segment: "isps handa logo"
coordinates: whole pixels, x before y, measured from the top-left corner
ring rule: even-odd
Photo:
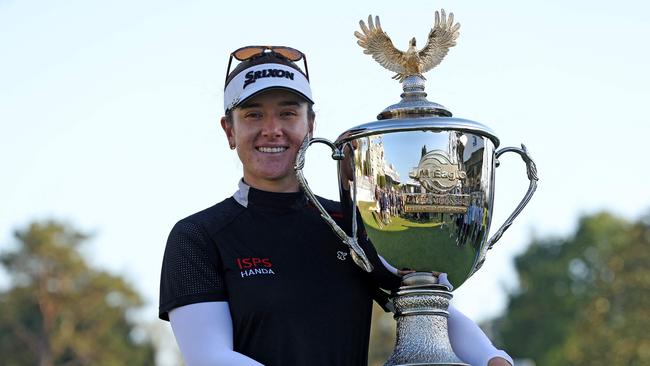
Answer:
[[[241,271],[241,277],[244,278],[253,276],[264,275],[275,275],[275,272],[273,270],[273,265],[269,258],[249,257],[244,258],[236,258],[235,262]]]

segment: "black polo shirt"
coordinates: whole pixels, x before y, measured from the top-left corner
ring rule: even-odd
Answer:
[[[309,204],[303,193],[273,193],[257,190],[242,184],[235,196],[180,221],[174,226],[168,240],[162,268],[159,317],[168,321],[168,312],[177,307],[198,302],[225,301],[229,303],[233,324],[234,350],[250,357],[268,366],[278,365],[366,365],[373,295],[379,287],[393,289],[399,286],[399,278],[385,269],[371,245],[365,240],[359,241],[376,269],[371,274],[365,272],[354,264],[347,248],[323,220],[314,206]],[[342,225],[339,203],[323,199],[318,199],[328,212]]]

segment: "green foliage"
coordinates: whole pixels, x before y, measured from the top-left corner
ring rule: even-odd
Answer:
[[[140,297],[124,280],[108,273],[90,268],[79,252],[79,248],[87,238],[70,227],[54,222],[32,223],[26,230],[15,232],[18,246],[15,250],[0,255],[0,263],[10,275],[13,285],[9,290],[0,293],[0,350],[3,365],[107,365],[153,365],[154,351],[151,343],[132,337],[137,332],[126,314],[143,304]]]
[[[392,354],[395,345],[396,333],[396,322],[393,317],[393,313],[387,313],[375,303],[373,303],[373,308],[370,339],[368,361],[368,366],[382,366],[389,358]]]
[[[640,220],[632,223],[605,213],[581,218],[575,235],[569,238],[553,238],[534,241],[527,251],[516,259],[516,266],[520,279],[520,289],[511,295],[506,317],[496,322],[500,338],[513,356],[533,359],[540,365],[568,364],[573,365],[650,365],[650,299],[647,295],[650,291],[650,220]]]

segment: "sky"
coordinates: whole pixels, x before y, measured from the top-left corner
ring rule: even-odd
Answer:
[[[423,47],[437,8],[453,12],[461,27],[457,44],[438,67],[426,74],[428,98],[449,108],[455,116],[478,121],[493,129],[504,147],[525,143],[537,164],[540,180],[536,196],[489,254],[485,266],[454,293],[456,307],[478,322],[500,314],[506,306],[506,293],[518,284],[511,260],[536,237],[569,235],[582,215],[605,209],[631,219],[650,211],[650,171],[647,166],[650,131],[647,105],[650,98],[650,51],[645,42],[650,39],[649,4],[642,1],[445,1],[411,2],[383,1],[275,2],[161,1],[0,1],[0,252],[12,248],[12,233],[34,220],[59,219],[95,236],[84,249],[91,263],[125,276],[148,302],[143,318],[156,319],[160,267],[167,235],[176,221],[231,196],[241,175],[241,164],[229,147],[218,122],[222,114],[223,83],[229,52],[248,44],[288,45],[306,53],[317,114],[315,135],[333,140],[348,128],[374,120],[380,111],[399,100],[401,88],[389,72],[362,53],[353,34],[360,20],[376,14],[396,47],[405,50],[412,36]],[[496,193],[492,232],[504,221],[525,193],[528,183],[523,162],[514,154],[506,154],[496,172]],[[308,154],[305,173],[315,194],[337,199],[336,168],[325,147],[314,146]],[[0,284],[7,285],[6,276],[0,273]]]

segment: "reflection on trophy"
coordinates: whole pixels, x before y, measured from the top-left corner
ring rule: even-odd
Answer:
[[[297,158],[296,169],[300,185],[332,228],[350,248],[353,260],[368,272],[373,268],[357,242],[357,222],[362,222],[365,231],[381,257],[394,267],[410,269],[417,271],[404,277],[402,285],[393,298],[397,323],[397,339],[394,353],[385,365],[465,365],[453,352],[448,338],[447,319],[451,290],[438,282],[431,272],[446,272],[452,285],[457,288],[482,266],[487,253],[532,197],[537,185],[536,167],[525,147],[497,149],[500,141],[489,128],[474,121],[452,117],[452,113],[443,106],[426,99],[424,73],[439,64],[457,39],[460,25],[443,11],[435,13],[434,26],[423,49],[417,51],[415,39],[411,40],[409,49],[404,52],[397,50],[381,27],[378,17],[360,23],[362,32],[355,32],[360,46],[379,63],[396,74],[393,78],[401,82],[403,91],[400,102],[384,109],[374,121],[347,130],[333,143],[319,138],[306,141]],[[302,173],[306,148],[315,141],[329,144],[334,151],[333,158],[338,159],[340,194],[345,218],[351,223],[352,235],[348,236],[328,215],[309,190]],[[495,234],[487,239],[493,210],[495,170],[500,156],[507,152],[516,152],[524,160],[530,185],[522,201]]]

